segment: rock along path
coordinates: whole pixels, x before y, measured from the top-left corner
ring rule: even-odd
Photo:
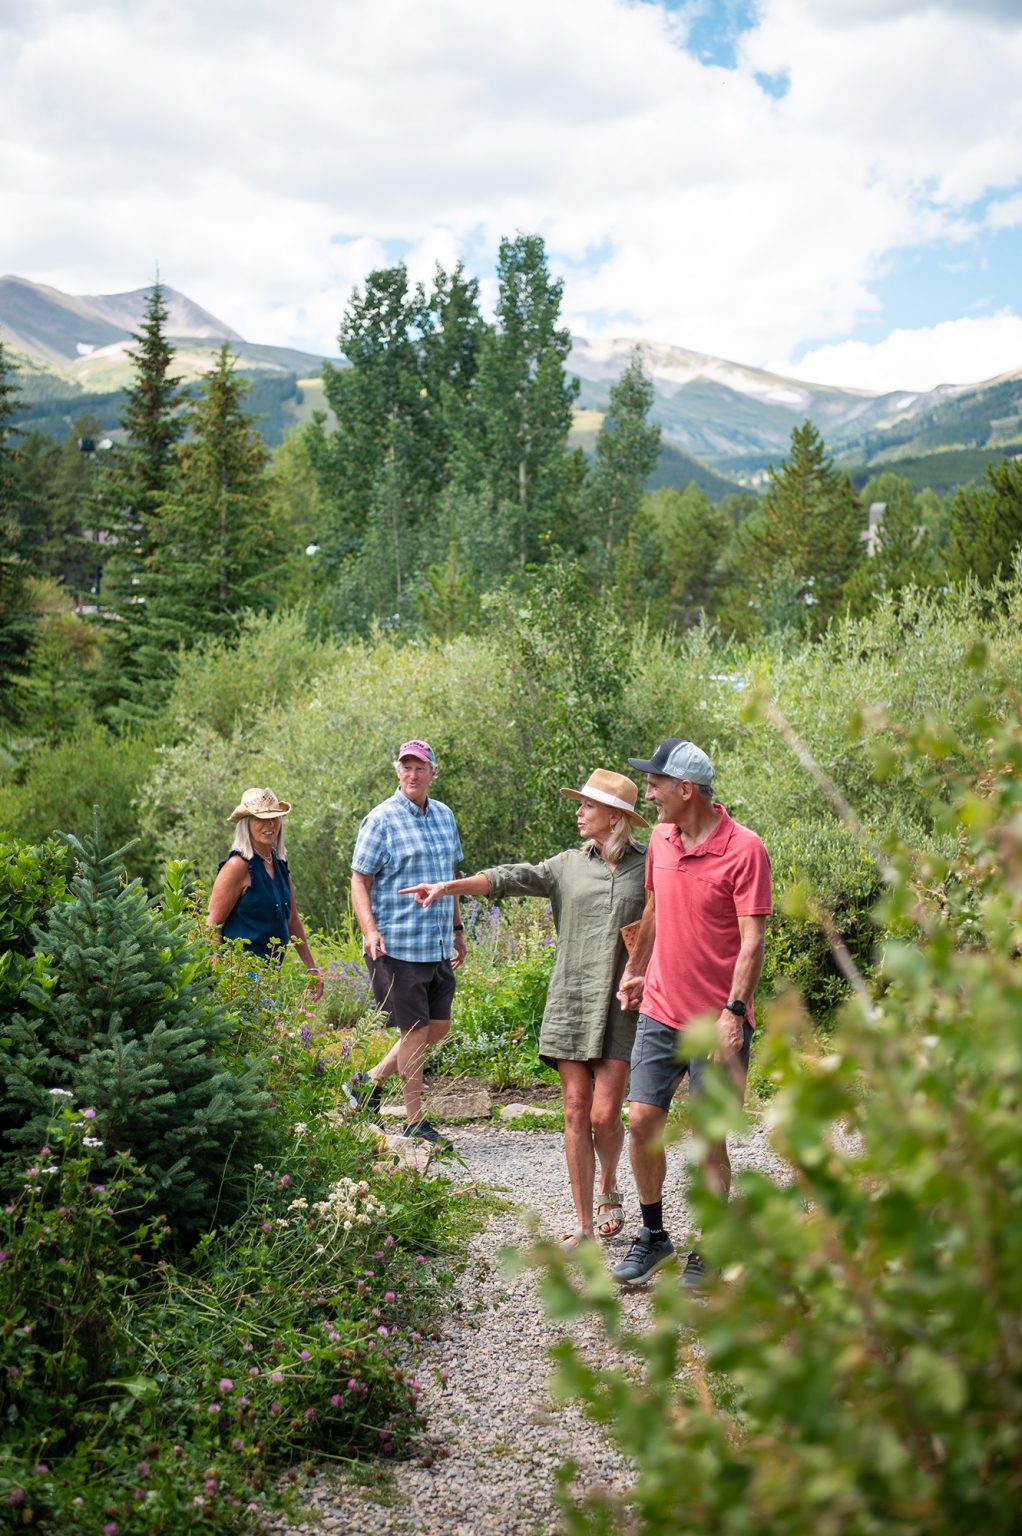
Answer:
[[[506,1279],[498,1259],[502,1248],[530,1243],[529,1212],[545,1236],[554,1237],[574,1227],[560,1132],[510,1131],[490,1126],[459,1126],[451,1131],[464,1166],[446,1165],[456,1181],[503,1192],[514,1207],[491,1217],[483,1231],[473,1236],[449,1315],[417,1364],[427,1425],[416,1456],[392,1466],[393,1483],[379,1496],[345,1475],[325,1471],[304,1495],[312,1519],[308,1523],[269,1526],[275,1536],[478,1536],[548,1536],[560,1527],[554,1494],[556,1469],[570,1456],[578,1466],[577,1489],[627,1492],[632,1474],[627,1461],[575,1405],[556,1407],[548,1396],[549,1348],[560,1332],[545,1316],[534,1271]],[[686,1173],[680,1145],[670,1147],[664,1211],[671,1231],[682,1234],[689,1219],[684,1197]],[[619,1179],[627,1216],[622,1234],[602,1245],[609,1263],[619,1262],[638,1226],[638,1206],[626,1151]],[[757,1165],[783,1179],[783,1171],[755,1128],[745,1141],[730,1140],[734,1167]],[[608,1347],[594,1318],[586,1317],[566,1329],[592,1360],[606,1359]],[[639,1328],[650,1304],[647,1290],[626,1293],[631,1325]],[[446,1391],[437,1379],[440,1367],[449,1372]]]

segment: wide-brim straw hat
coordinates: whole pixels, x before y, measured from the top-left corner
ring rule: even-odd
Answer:
[[[627,776],[607,770],[597,769],[592,772],[587,782],[581,789],[561,788],[560,794],[578,800],[587,798],[620,810],[634,826],[648,827],[649,823],[635,808],[638,794],[636,784]]]
[[[231,813],[228,819],[233,824],[245,818],[266,819],[285,816],[291,811],[291,803],[278,800],[270,788],[250,788],[244,792],[240,802]]]

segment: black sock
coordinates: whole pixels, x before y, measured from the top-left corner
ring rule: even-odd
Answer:
[[[652,1239],[666,1235],[663,1224],[662,1200],[648,1204],[639,1202],[643,1225],[649,1230]]]

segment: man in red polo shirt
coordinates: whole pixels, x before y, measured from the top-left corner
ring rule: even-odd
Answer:
[[[771,874],[767,852],[757,835],[733,820],[712,795],[714,770],[706,753],[690,741],[668,737],[647,760],[629,759],[631,766],[647,774],[646,798],[658,808],[658,821],[649,841],[646,875],[647,906],[618,994],[624,1008],[641,1008],[632,1056],[629,1113],[630,1153],[644,1223],[624,1259],[612,1272],[621,1285],[639,1285],[676,1253],[663,1224],[662,1197],[666,1171],[663,1135],[673,1094],[687,1073],[691,1092],[700,1092],[705,1059],[685,1056],[680,1034],[695,1017],[711,1015],[716,1023],[719,1059],[743,1096],[753,1027],[753,993],[762,968],[766,917],[771,912]],[[709,1144],[702,1166],[709,1185],[727,1198],[732,1172],[725,1141]],[[698,1252],[688,1254],[682,1283],[695,1289],[706,1281],[706,1267]]]

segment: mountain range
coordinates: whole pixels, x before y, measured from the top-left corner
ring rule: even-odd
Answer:
[[[793,428],[808,418],[818,427],[831,453],[861,479],[874,470],[893,466],[917,483],[943,488],[977,476],[988,460],[1022,450],[1022,369],[979,384],[944,384],[925,392],[876,392],[812,384],[660,342],[629,338],[593,341],[575,337],[566,368],[581,381],[574,439],[590,450],[614,385],[637,347],[655,390],[651,418],[661,426],[664,450],[652,483],[683,484],[694,478],[712,494],[763,481],[767,466],[784,458]],[[0,338],[16,363],[23,406],[18,425],[65,434],[74,418],[93,411],[107,430],[114,429],[132,371],[132,334],[140,326],[149,289],[108,295],[70,295],[17,276],[0,277]],[[269,443],[279,442],[285,431],[322,406],[321,355],[247,342],[231,327],[176,290],[164,286],[168,335],[175,348],[174,371],[190,381],[209,369],[211,356],[225,340],[253,386],[249,402]]]

